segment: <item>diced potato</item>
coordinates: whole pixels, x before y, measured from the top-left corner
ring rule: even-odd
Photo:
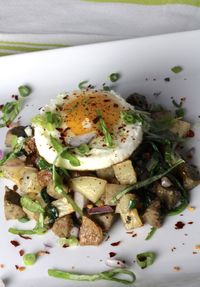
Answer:
[[[103,195],[103,199],[106,205],[110,205],[113,206],[117,204],[115,203],[113,203],[112,200],[115,195],[119,192],[123,190],[127,187],[126,185],[112,184],[108,183],[106,184],[105,193]]]
[[[141,227],[143,224],[136,208],[130,209],[130,201],[133,200],[137,200],[135,195],[133,194],[125,194],[120,200],[116,208],[116,213],[120,213],[120,215],[125,227],[127,230],[139,227]]]
[[[188,122],[180,120],[179,120],[175,121],[175,122],[172,128],[170,129],[172,133],[176,134],[181,137],[182,137],[186,136],[191,127],[191,124]]]
[[[103,230],[104,231],[109,231],[114,221],[116,214],[112,213],[107,213],[103,214],[97,214],[92,216],[92,218]]]
[[[61,238],[65,238],[69,236],[73,225],[73,222],[71,218],[71,215],[66,215],[62,217],[57,219],[53,225],[52,230],[54,234]]]
[[[59,214],[59,218],[66,215],[71,213],[75,211],[74,210],[73,208],[66,198],[63,197],[63,198],[58,199],[52,202],[52,206],[53,204],[58,210]]]
[[[24,172],[23,177],[21,181],[21,193],[24,194],[32,192],[34,193],[38,193],[40,192],[42,188],[38,182],[37,174],[38,172],[35,168],[27,167],[26,171]]]
[[[98,177],[109,181],[110,180],[114,178],[115,176],[114,171],[112,166],[107,168],[97,170],[96,173]]]
[[[136,173],[132,165],[132,162],[130,160],[126,160],[126,161],[113,165],[113,169],[114,169],[115,176],[119,182],[119,183],[123,185],[128,184],[133,184],[137,182],[137,178]]]
[[[26,169],[24,162],[18,159],[14,159],[7,161],[1,168],[2,173],[3,171],[3,176],[8,179],[12,180],[17,186],[20,186],[21,181],[23,177],[24,173]]]
[[[99,226],[94,222],[90,219],[84,216],[83,215],[82,224],[80,228],[79,237],[80,245],[84,246],[85,245],[99,245],[103,240],[103,233],[101,227]]]
[[[51,180],[48,185],[47,188],[47,193],[54,198],[57,199],[63,198],[63,195],[55,191],[53,180]],[[66,192],[68,192],[68,188],[66,185]]]
[[[86,176],[82,176],[84,177],[73,178],[71,181],[70,186],[74,192],[79,192],[85,196],[88,199],[94,203],[99,200],[102,195],[105,191],[105,188],[107,181],[104,180],[99,178]]]
[[[23,210],[26,214],[29,219],[38,221],[39,219],[39,213],[29,211],[29,210],[23,207],[22,210],[23,208]]]

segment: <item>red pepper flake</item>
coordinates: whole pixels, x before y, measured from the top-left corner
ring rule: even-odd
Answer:
[[[111,259],[113,257],[117,255],[116,254],[115,252],[110,252],[109,255]]]
[[[65,244],[61,247],[66,248],[70,246],[67,244]]]
[[[196,254],[198,253],[194,251],[191,253]]]
[[[17,102],[19,98],[16,94],[14,97]]]
[[[6,266],[4,264],[0,264],[0,269],[2,269]]]
[[[190,137],[191,138],[195,136],[195,135],[194,131],[190,129],[187,133],[186,136],[186,137]]]
[[[19,255],[22,256],[23,256],[25,252],[24,251],[22,248],[19,252]]]
[[[187,223],[189,224],[193,224],[193,222],[191,221],[189,222]]]
[[[118,246],[121,242],[122,241],[119,241],[111,243],[111,246]]]
[[[20,245],[20,243],[19,242],[15,240],[11,240],[10,243],[14,246],[16,247]]]
[[[178,266],[174,266],[173,269],[173,271],[178,272],[182,269]]]
[[[19,236],[24,239],[27,240],[32,240],[32,238],[28,236],[25,236],[20,234]]]
[[[185,225],[186,224],[180,221],[178,221],[175,225],[175,229],[182,229]]]
[[[136,237],[137,235],[137,233],[136,233],[132,235],[132,237]]]

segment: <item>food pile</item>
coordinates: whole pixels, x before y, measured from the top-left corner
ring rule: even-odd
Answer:
[[[134,94],[128,97],[126,101],[113,91],[96,90],[92,88],[88,88],[61,95],[40,110],[40,114],[34,117],[29,126],[17,126],[8,130],[5,141],[5,146],[10,150],[0,162],[0,168],[2,176],[13,181],[15,185],[11,188],[5,187],[4,207],[6,220],[14,219],[24,222],[34,219],[37,225],[31,230],[25,230],[10,228],[10,232],[16,234],[43,234],[51,229],[55,235],[59,237],[61,245],[99,245],[116,220],[120,217],[126,230],[142,227],[145,223],[149,224],[155,229],[161,227],[166,216],[180,213],[187,207],[189,200],[189,191],[200,183],[200,179],[196,168],[186,162],[181,154],[181,148],[192,133],[190,123],[184,120],[184,110],[181,103],[174,102],[176,109],[175,113],[162,107],[149,104],[144,96]]]

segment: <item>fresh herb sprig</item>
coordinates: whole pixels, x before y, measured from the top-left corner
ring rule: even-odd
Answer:
[[[151,227],[151,229],[149,233],[147,235],[145,239],[146,240],[147,240],[151,239],[153,235],[154,235],[157,230],[157,228],[155,227]]]
[[[67,280],[86,281],[90,282],[100,280],[112,281],[124,284],[132,284],[136,279],[135,274],[131,271],[126,269],[118,268],[114,268],[116,269],[111,269],[111,270],[93,274],[81,274],[79,273],[69,272],[53,269],[49,269],[48,271],[48,275],[53,277]],[[122,279],[116,277],[121,275],[125,275],[130,276],[130,279]]]
[[[24,144],[24,139],[20,140],[22,139],[20,139],[13,148],[13,150],[5,155],[3,158],[3,159],[0,160],[0,166],[1,166],[7,162],[9,160],[16,158],[20,152],[23,148]]]

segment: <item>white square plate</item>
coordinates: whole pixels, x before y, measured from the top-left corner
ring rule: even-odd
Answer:
[[[113,72],[120,72],[122,78],[115,84],[116,91],[125,97],[131,93],[136,92],[146,95],[150,100],[172,107],[170,96],[179,99],[186,96],[187,118],[194,123],[195,138],[190,140],[189,146],[196,148],[195,155],[195,163],[200,167],[200,134],[198,124],[200,109],[200,31],[189,32],[126,40],[54,50],[0,58],[0,94],[1,104],[11,99],[11,95],[17,93],[17,86],[28,83],[34,90],[30,97],[26,99],[27,103],[21,114],[23,123],[29,123],[30,118],[38,112],[38,108],[49,102],[49,99],[54,98],[58,93],[75,89],[80,81],[89,80],[91,84],[100,85],[108,80],[107,76]],[[85,272],[94,272],[106,270],[105,261],[111,251],[116,252],[118,258],[125,259],[137,277],[134,287],[166,287],[170,286],[177,287],[197,287],[200,283],[199,267],[200,263],[200,252],[196,254],[195,246],[200,244],[200,187],[196,188],[192,192],[190,205],[195,207],[193,213],[186,209],[182,216],[178,216],[167,218],[162,226],[148,242],[144,240],[150,229],[149,225],[135,230],[138,236],[134,237],[126,233],[121,223],[116,224],[110,232],[110,239],[98,247],[81,247],[64,249],[56,245],[56,239],[50,232],[44,236],[34,236],[32,240],[26,240],[8,233],[8,227],[13,226],[20,226],[14,221],[8,222],[4,221],[3,206],[3,198],[5,181],[1,181],[0,216],[0,263],[6,266],[0,270],[0,276],[5,282],[7,287],[66,286],[108,286],[121,286],[111,282],[100,281],[92,283],[73,282],[59,280],[48,277],[47,268],[62,268],[70,271]],[[20,272],[15,269],[15,265],[23,265],[22,259],[19,255],[19,250],[23,249],[27,252],[36,252],[44,249],[44,242],[55,246],[50,250],[50,254],[39,258],[35,265],[27,268],[24,272]],[[145,251],[153,251],[157,253],[157,258],[154,264],[145,270],[141,270],[134,262],[136,254]],[[171,73],[171,68],[177,65],[183,66],[183,71],[178,74]],[[186,224],[182,230],[175,230],[175,223],[180,220]],[[6,129],[0,129],[1,148],[2,149]],[[9,242],[16,238],[20,243],[20,247],[15,247]],[[110,243],[121,240],[121,244],[117,247],[112,247]],[[174,266],[180,266],[180,272],[173,272]],[[171,78],[170,82],[165,81],[166,76]],[[161,93],[157,98],[154,93]]]

